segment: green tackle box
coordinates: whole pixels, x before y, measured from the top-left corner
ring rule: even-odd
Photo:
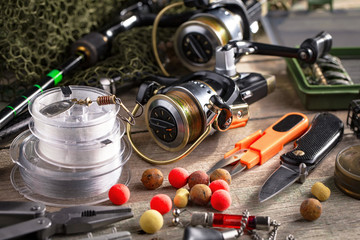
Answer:
[[[351,100],[360,98],[359,92],[360,88],[360,48],[356,47],[352,47],[348,48],[333,48],[330,53],[340,58],[342,64],[350,76],[355,85],[310,85],[307,81],[304,73],[297,59],[293,59],[287,58],[286,61],[289,74],[294,84],[296,90],[301,101],[308,110],[333,110],[348,109]]]

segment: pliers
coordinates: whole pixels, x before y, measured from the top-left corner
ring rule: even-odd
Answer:
[[[133,217],[132,208],[115,206],[79,206],[64,208],[56,212],[47,212],[44,204],[35,202],[0,202],[0,230],[0,240],[16,238],[30,235],[34,238],[39,239],[48,239],[52,236],[58,234],[69,234],[90,232],[97,228],[101,227],[123,220]]]

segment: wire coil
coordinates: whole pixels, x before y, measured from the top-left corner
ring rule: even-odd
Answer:
[[[97,104],[101,106],[101,105],[116,104],[116,96],[114,95],[110,95],[112,96],[99,96],[96,101],[97,101]]]

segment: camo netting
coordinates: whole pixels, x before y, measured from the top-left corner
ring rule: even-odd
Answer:
[[[71,83],[73,79],[80,80],[80,84],[85,84],[91,86],[98,86],[100,78],[104,77],[120,79],[116,84],[118,87],[129,81],[133,81],[137,82],[149,74],[162,74],[156,63],[153,54],[151,43],[151,36],[152,26],[148,27],[141,27],[132,29],[125,34],[119,34],[114,40],[112,46],[110,57],[96,65],[75,73],[72,79],[65,80],[62,84],[67,84]],[[159,37],[161,39],[167,38],[173,31],[168,29],[165,34],[160,32]]]
[[[0,101],[10,101],[20,94],[27,88],[40,80],[51,70],[62,64],[70,55],[71,44],[87,33],[98,30],[107,23],[111,22],[111,19],[122,9],[137,1],[119,0],[1,0],[0,5]],[[90,68],[76,70],[71,74],[65,76],[61,84],[84,84],[94,86],[99,86],[98,80],[102,77],[121,77],[122,81],[118,82],[120,86],[124,81],[140,78],[143,74],[160,72],[156,65],[152,55],[151,44],[151,27],[143,27],[133,29],[116,37],[113,42],[110,57]]]

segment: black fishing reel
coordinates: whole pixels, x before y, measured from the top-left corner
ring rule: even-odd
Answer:
[[[84,36],[73,44],[72,51],[75,54],[82,53],[86,60],[86,64],[90,66],[94,64],[99,60],[104,59],[110,48],[112,39],[119,34],[135,27],[146,26],[154,24],[153,39],[153,46],[157,56],[156,39],[156,30],[158,25],[162,27],[177,27],[178,29],[175,35],[175,51],[183,65],[193,71],[208,69],[213,69],[215,62],[215,47],[224,45],[231,40],[249,40],[251,36],[250,26],[257,23],[261,16],[261,4],[255,0],[221,0],[217,1],[197,0],[185,0],[168,5],[169,0],[154,1],[148,0],[142,0],[121,11],[114,22],[104,27],[100,32],[92,32]],[[190,8],[190,10],[177,14],[172,14],[162,17],[163,13],[172,7],[184,5]]]
[[[192,16],[178,27],[174,37],[174,50],[177,57],[184,67],[193,72],[204,70],[213,70],[215,63],[215,53],[216,47],[225,45],[231,40],[250,40],[251,36],[251,29],[258,28],[257,22],[261,17],[261,4],[255,0],[221,0],[217,1],[185,0],[182,2],[178,2],[171,4],[160,11],[154,22],[152,36],[152,44],[154,55],[159,66],[165,76],[169,76],[162,64],[157,50],[156,33],[157,27],[164,13],[170,8],[185,5],[196,9]]]
[[[192,71],[213,70],[215,65],[215,57],[216,47],[225,45],[231,40],[250,40],[251,36],[251,29],[256,28],[257,22],[261,16],[261,4],[256,0],[221,0],[217,1],[195,0],[184,0],[167,5],[171,1],[165,0],[158,1],[144,0],[140,0],[139,2],[123,10],[114,22],[98,33],[91,33],[85,36],[74,44],[73,49],[74,53],[81,52],[86,58],[87,64],[91,65],[104,57],[110,46],[110,40],[120,33],[135,27],[153,25],[152,40],[152,46],[155,58],[159,67],[165,76],[169,76],[162,63],[157,49],[156,32],[158,27],[173,28],[178,28],[174,36],[174,51],[178,59],[183,66]],[[116,83],[122,78],[106,78],[104,77],[99,80],[101,87],[112,94],[116,94]],[[184,5],[189,8],[182,12],[163,15],[165,12],[174,7]]]
[[[175,51],[182,64],[191,71],[208,70],[212,70],[215,65],[215,49],[219,46],[223,46],[231,40],[251,40],[251,25],[256,25],[261,16],[261,4],[257,1],[226,0],[222,0],[211,3],[198,3],[196,7],[202,10],[193,16],[187,21],[182,24],[177,30],[175,36]],[[186,4],[193,1],[184,1]],[[196,4],[189,4],[190,6]]]

